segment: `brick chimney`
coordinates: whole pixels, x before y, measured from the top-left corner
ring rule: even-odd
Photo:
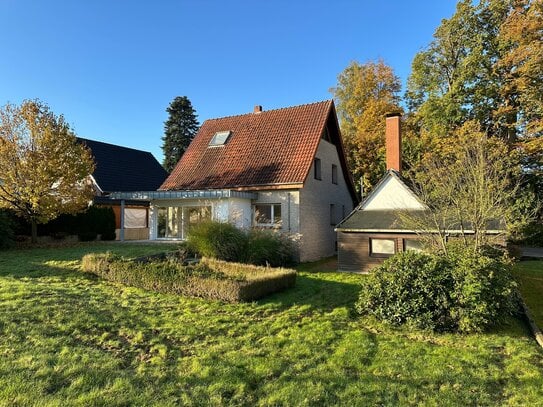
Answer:
[[[254,108],[253,113],[261,113],[263,109],[261,105],[255,105]]]
[[[400,127],[401,117],[401,113],[392,113],[386,115],[386,162],[387,170],[393,169],[401,173],[402,160],[401,149],[401,131]]]

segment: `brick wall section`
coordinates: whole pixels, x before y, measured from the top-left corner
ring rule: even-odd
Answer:
[[[330,256],[335,254],[337,234],[334,230],[335,225],[353,210],[353,202],[342,171],[336,146],[326,141],[321,139],[315,158],[321,159],[321,180],[315,180],[313,168],[311,168],[300,195],[300,261],[311,261]],[[332,184],[332,164],[337,165],[337,184]],[[331,224],[330,213],[330,204],[334,204],[335,212],[335,224]]]
[[[401,116],[398,114],[391,114],[386,117],[386,160],[387,170],[393,169],[401,173],[401,165],[402,161],[401,150],[401,131],[400,126]]]

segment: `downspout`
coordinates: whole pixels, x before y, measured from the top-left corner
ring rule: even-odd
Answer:
[[[287,194],[287,210],[288,216],[287,214],[288,222],[288,231],[290,234],[291,230],[291,194],[289,191]]]
[[[125,204],[125,200],[121,198],[120,220],[120,241],[124,242],[124,220]]]

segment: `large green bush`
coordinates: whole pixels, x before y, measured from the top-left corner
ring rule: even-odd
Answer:
[[[502,321],[505,315],[510,314],[516,307],[516,284],[512,276],[512,263],[507,259],[500,256],[495,252],[488,255],[489,250],[484,248],[485,255],[475,250],[465,249],[448,250],[453,266],[451,270],[454,282],[452,294],[454,306],[451,310],[451,314],[460,332],[475,332],[493,324]]]
[[[296,248],[293,242],[287,237],[277,232],[269,230],[255,230],[243,231],[228,223],[213,221],[207,221],[194,226],[189,230],[187,242],[190,249],[201,256],[209,257],[227,261],[241,262],[258,265],[267,265],[275,267],[293,265],[296,260]]]
[[[455,248],[446,256],[408,251],[400,253],[388,259],[365,280],[356,307],[358,312],[371,314],[388,323],[395,325],[406,325],[438,331],[478,332],[499,321],[514,310],[516,285],[511,275],[510,264],[504,257],[493,257],[468,249]]]

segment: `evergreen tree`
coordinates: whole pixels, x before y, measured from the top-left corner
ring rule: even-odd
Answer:
[[[188,147],[190,143],[199,129],[199,125],[195,111],[192,106],[190,100],[185,96],[177,96],[170,104],[166,110],[170,116],[164,125],[164,136],[162,137],[163,143],[162,147],[164,155],[164,160],[163,165],[167,172],[171,172],[174,168]]]

